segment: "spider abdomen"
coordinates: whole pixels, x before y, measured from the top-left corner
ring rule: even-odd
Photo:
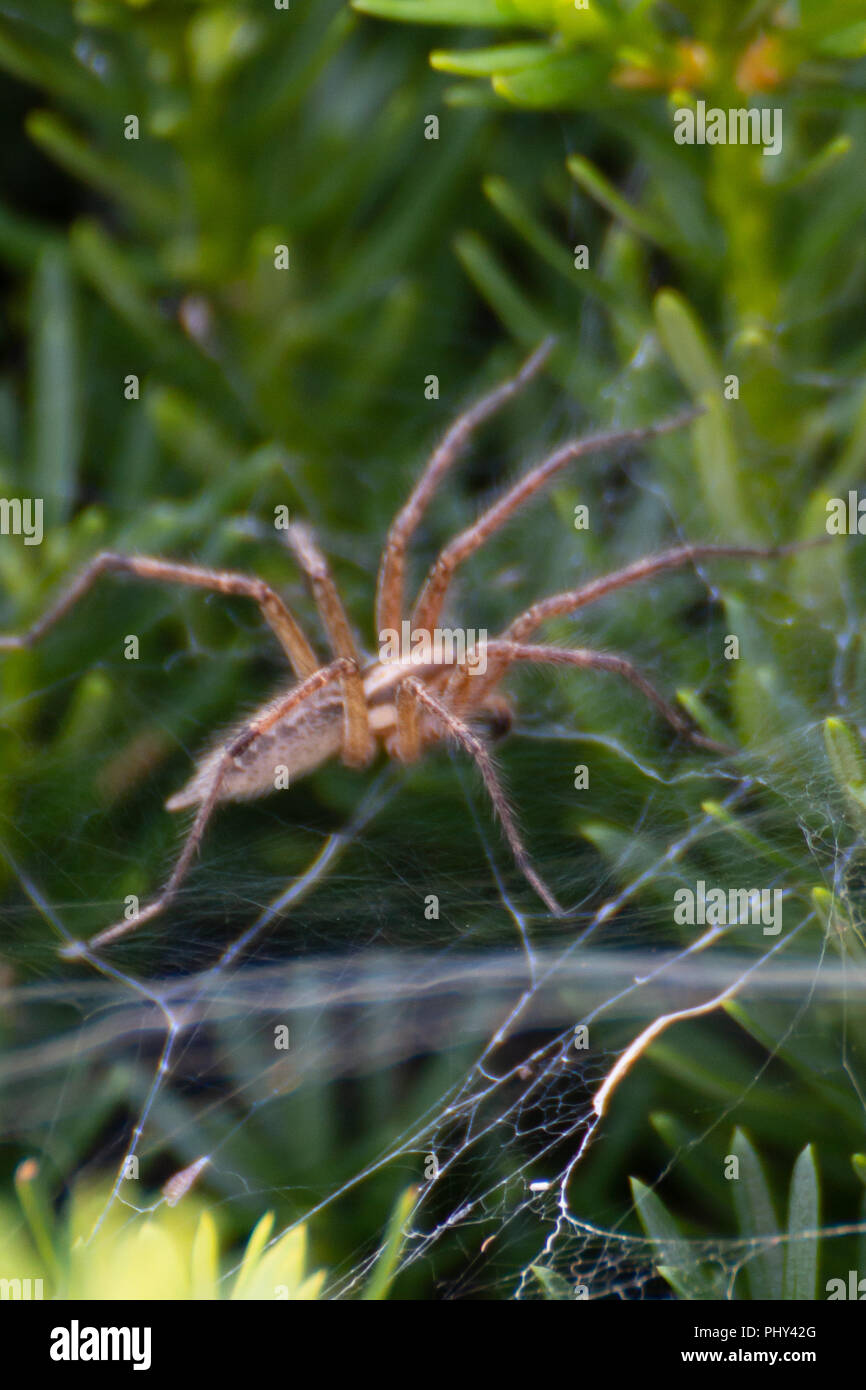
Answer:
[[[225,763],[217,801],[252,799],[286,787],[340,752],[343,729],[343,708],[341,696],[326,691],[318,701],[314,700],[290,713]],[[193,777],[165,803],[169,811],[181,810],[201,803],[210,791],[218,769],[227,749],[238,735],[261,719],[266,719],[276,702],[272,701],[255,713],[252,718],[224,734],[200,759]]]

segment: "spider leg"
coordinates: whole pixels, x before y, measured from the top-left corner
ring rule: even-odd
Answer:
[[[376,632],[398,629],[404,615],[404,593],[407,548],[428,504],[444,476],[453,465],[474,430],[522,388],[541,368],[552,350],[554,338],[546,338],[528,358],[515,376],[505,381],[456,418],[435,450],[409,498],[392,523],[383,549],[377,585],[376,608]]]
[[[696,417],[700,410],[692,409],[646,427],[598,434],[567,442],[534,467],[506,492],[469,527],[455,537],[442,551],[428,573],[412,616],[412,629],[432,629],[437,623],[451,579],[459,565],[477,550],[544,486],[554,478],[572,461],[589,454],[625,444],[636,443],[676,430]]]
[[[437,624],[452,577],[460,564],[480,547],[543,487],[576,458],[614,446],[639,442],[671,431],[690,421],[700,411],[690,410],[647,427],[590,436],[567,442],[523,476],[468,528],[459,534],[444,548],[428,573],[412,616],[412,631],[430,630]],[[418,746],[417,719],[410,696],[404,695],[397,703],[397,713],[403,741],[408,750]],[[452,684],[457,688],[459,677],[455,676]],[[489,689],[493,681],[486,681],[485,688]]]
[[[171,874],[162,891],[132,918],[119,921],[100,932],[86,943],[69,943],[61,953],[69,958],[81,955],[85,949],[99,948],[109,944],[162,913],[174,898],[191,865],[219,797],[220,788],[226,772],[233,760],[239,757],[257,740],[293,709],[327,685],[344,677],[351,664],[346,658],[339,657],[329,665],[319,669],[302,681],[258,719],[251,721],[226,747],[214,774],[213,781],[199,808]]]
[[[127,573],[147,581],[180,584],[253,599],[276,636],[298,678],[306,677],[319,669],[318,659],[298,624],[275,591],[262,580],[237,572],[216,570],[143,556],[130,556],[103,551],[88,562],[72,582],[25,632],[18,634],[0,634],[0,651],[32,647],[51,628],[70,611],[104,573]]]
[[[412,693],[443,727],[446,732],[472,757],[479,769],[486,789],[500,822],[518,868],[553,915],[563,916],[563,910],[534,868],[520,837],[509,803],[498,779],[493,761],[485,745],[466,724],[414,677],[408,677],[404,683],[412,688]]]
[[[629,660],[617,654],[585,649],[564,649],[543,645],[529,645],[499,640],[488,643],[488,657],[492,659],[501,675],[514,662],[521,662],[575,667],[609,672],[618,675],[630,683],[649,701],[676,732],[699,746],[719,753],[728,754],[734,750],[700,734],[677,708],[665,699],[648,678]],[[472,683],[470,679],[468,687],[471,702]]]
[[[419,705],[412,682],[407,681],[398,686],[395,701],[397,732],[397,745],[400,751],[401,760],[405,765],[417,761],[421,754],[422,748],[418,715]]]
[[[333,656],[346,658],[352,665],[342,679],[344,710],[343,761],[349,767],[364,767],[370,762],[375,751],[375,743],[370,727],[361,671],[360,655],[343,605],[326,560],[309,528],[295,523],[287,530],[286,539],[299,564],[309,580],[317,607],[328,635]]]
[[[803,547],[797,544],[763,547],[697,544],[677,547],[641,559],[612,573],[598,577],[573,590],[561,593],[536,602],[513,620],[502,634],[503,639],[521,641],[549,618],[571,613],[596,601],[607,594],[661,573],[699,561],[717,558],[770,559],[793,553]]]
[[[704,560],[716,558],[771,559],[794,553],[815,543],[809,541],[780,546],[758,547],[701,544],[676,547],[641,559],[618,570],[589,581],[575,589],[557,594],[538,601],[516,617],[493,643],[488,643],[487,672],[483,675],[458,670],[452,679],[450,695],[455,708],[461,710],[468,699],[475,703],[483,693],[497,684],[504,668],[499,657],[490,654],[494,646],[503,642],[521,643],[547,619],[568,615],[599,600],[606,595],[664,572]]]

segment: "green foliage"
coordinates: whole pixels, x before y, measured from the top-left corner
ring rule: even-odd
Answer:
[[[805,1147],[796,1160],[790,1183],[787,1226],[780,1232],[771,1193],[757,1153],[744,1133],[738,1130],[733,1137],[731,1156],[739,1165],[729,1181],[741,1245],[739,1257],[744,1269],[742,1297],[761,1300],[814,1300],[818,1295],[818,1268],[821,1240],[812,1234],[819,1229],[820,1188],[813,1147]],[[678,1296],[688,1299],[718,1299],[726,1296],[724,1271],[701,1256],[700,1244],[696,1250],[680,1224],[653,1190],[632,1177],[631,1182],[637,1213],[648,1237],[652,1239],[658,1271]]]
[[[429,25],[456,25],[506,30],[506,41],[480,49],[435,50],[430,61],[437,70],[489,81],[494,94],[513,103],[543,109],[566,107],[619,119],[645,112],[645,94],[699,92],[713,99],[731,93],[795,91],[816,102],[839,99],[831,84],[852,77],[850,67],[866,54],[866,26],[858,0],[831,0],[771,7],[742,0],[685,0],[665,6],[619,0],[426,0],[353,0],[354,9],[380,18]],[[518,27],[546,34],[544,42],[515,42],[509,33]],[[455,102],[470,99],[463,86],[452,90]]]
[[[355,7],[385,18],[509,27],[522,22],[551,33],[546,45],[432,54],[433,67],[481,76],[504,99],[549,110],[573,108],[592,116],[580,125],[582,148],[565,161],[571,185],[549,173],[530,198],[498,178],[484,188],[514,234],[557,270],[556,324],[565,326],[598,295],[607,307],[617,360],[596,360],[598,390],[616,369],[637,361],[650,395],[660,338],[689,392],[713,406],[699,427],[696,456],[703,492],[702,520],[730,539],[778,527],[813,535],[827,500],[863,468],[864,343],[852,330],[851,308],[863,286],[862,206],[854,170],[866,129],[863,23],[856,0],[793,7],[737,6],[742,22],[733,23],[730,4],[631,5],[499,4],[480,14],[473,5],[441,7],[426,0],[359,0]],[[674,146],[672,110],[699,97],[712,107],[767,103],[782,110],[783,146],[780,156],[767,158],[757,146]],[[468,233],[457,244],[467,270],[506,326],[526,340],[549,323],[554,300],[547,294],[547,313],[531,301],[534,276],[511,277],[486,241]],[[604,131],[621,161],[635,166],[634,197],[622,194],[623,176],[609,177],[586,151],[586,132]],[[558,222],[573,199],[573,184],[580,190],[574,240],[594,247],[590,273],[574,272]],[[654,309],[651,282],[659,254],[679,294],[663,293]],[[720,382],[736,374],[743,410],[726,410]],[[828,458],[835,422],[852,445]],[[593,204],[611,220],[600,253]],[[553,230],[546,224],[542,196],[552,205]],[[677,506],[687,508],[688,496],[678,491]]]
[[[609,424],[647,423],[691,400],[703,414],[635,459],[593,459],[479,558],[455,596],[468,623],[494,629],[526,601],[678,539],[767,543],[823,535],[827,500],[861,484],[866,456],[862,154],[866,131],[862,5],[848,0],[769,6],[538,3],[534,0],[362,0],[275,9],[247,4],[40,0],[0,12],[7,170],[0,219],[5,308],[0,386],[0,494],[47,499],[42,546],[0,546],[0,630],[31,622],[67,575],[102,546],[253,570],[282,589],[313,631],[311,604],[272,534],[280,504],[317,525],[362,639],[373,647],[371,591],[383,532],[447,419],[550,331],[559,339],[549,374],[486,433],[418,540],[424,563],[494,485],[566,435]],[[723,765],[669,739],[634,696],[605,680],[523,675],[514,687],[523,730],[501,757],[533,849],[584,914],[627,890],[630,928],[669,937],[672,887],[697,879],[783,885],[787,924],[804,956],[864,965],[863,561],[843,540],[751,567],[719,561],[695,579],[675,575],[583,615],[579,640],[628,652],[714,738],[740,751]],[[6,895],[3,978],[25,989],[57,974],[57,918],[80,938],[104,926],[127,894],[148,895],[176,849],[176,827],[161,808],[209,732],[269,693],[279,669],[267,635],[242,603],[106,586],[35,651],[5,655],[0,666],[0,886]],[[808,1298],[817,1278],[818,1241],[791,1238],[818,1225],[818,1161],[825,1218],[849,1219],[863,1182],[862,1105],[838,1063],[866,1046],[861,1011],[808,1003],[806,984],[793,1027],[791,999],[735,998],[713,1017],[679,1026],[654,1043],[579,1171],[584,1215],[629,1211],[627,1176],[653,1158],[680,1159],[671,1195],[635,1178],[631,1197],[669,1287],[688,1299],[725,1296],[728,1267],[684,1260],[682,1241],[724,1237],[752,1243],[736,1296]],[[315,1222],[318,1270],[382,1247],[364,1296],[383,1297],[397,1263],[407,1209],[393,1203],[408,1179],[374,1166],[472,1065],[474,1047],[448,1038],[402,1072],[372,1061],[346,1103],[327,1069],[276,1099],[246,1038],[217,1018],[211,1039],[220,1094],[249,1103],[242,1126],[182,1088],[161,1094],[149,1117],[155,1165],[221,1153],[200,1184],[227,1205],[221,1230],[196,1197],[139,1219],[186,1291],[200,1278],[214,1291],[248,1237],[247,1296],[260,1275],[316,1296],[297,1223],[302,1203],[373,1170],[362,1199]],[[487,874],[459,781],[444,758],[414,769],[364,842],[269,949],[277,960],[308,951],[409,944],[513,946],[513,923]],[[226,811],[203,850],[199,875],[162,934],[130,939],[116,958],[149,973],[203,968],[352,816],[364,781],[331,766],[273,805]],[[37,1064],[11,1092],[4,1163],[40,1151],[47,1209],[25,1240],[48,1277],[67,1279],[72,1246],[53,1209],[80,1171],[117,1171],[117,1143],[146,1103],[153,1060],[119,1056],[97,1072],[71,1070],[62,1089]],[[672,110],[696,102],[780,106],[784,149],[674,146]],[[693,1113],[735,1110],[743,1180],[736,1208],[705,1176],[720,1159],[720,1138],[705,1161]],[[23,1057],[68,1025],[63,1002],[50,998],[0,1020]],[[545,1297],[569,1297],[570,1282],[544,1261],[529,1221],[497,1286],[511,1291],[522,1266]],[[368,17],[492,29],[493,43],[428,51],[426,31]],[[415,1285],[426,1293],[464,1266],[460,1228]],[[507,1187],[517,1158],[493,1137],[480,1149],[486,1182]],[[752,961],[768,946],[734,923],[723,944]],[[593,754],[592,801],[571,797],[571,766]],[[423,897],[433,883],[446,904],[440,929],[423,925]],[[79,1288],[104,1288],[111,1262],[82,1270]],[[846,1265],[850,1247],[824,1240],[820,1259]],[[559,926],[540,923],[533,943],[563,945]],[[142,661],[123,660],[123,637],[141,634]],[[574,533],[575,504],[590,506],[592,529]],[[729,633],[740,635],[741,660],[720,656]],[[424,400],[428,374],[440,375],[442,400]],[[424,140],[425,117],[439,112],[440,139]],[[384,1008],[370,1045],[391,1038]],[[275,247],[288,247],[289,272],[275,270]],[[561,622],[549,639],[574,640],[574,625]]]

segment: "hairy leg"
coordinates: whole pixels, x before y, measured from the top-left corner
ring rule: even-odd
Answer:
[[[319,669],[319,661],[298,624],[274,590],[262,580],[240,573],[216,570],[144,556],[129,556],[102,551],[93,558],[32,626],[22,634],[0,634],[0,651],[32,647],[51,628],[67,614],[104,573],[130,574],[145,581],[179,584],[254,599],[279,641],[297,676],[302,679]]]
[[[420,705],[424,707],[453,739],[472,757],[479,769],[486,789],[500,822],[518,868],[550,911],[557,916],[563,915],[563,910],[534,868],[524,847],[506,796],[500,784],[488,749],[472,730],[414,677],[408,677],[405,683],[410,686]]]
[[[522,507],[574,460],[589,454],[631,443],[637,443],[680,428],[701,412],[693,409],[647,427],[593,435],[567,442],[527,473],[469,527],[452,540],[443,550],[429,571],[414,610],[412,620],[413,630],[430,629],[436,625],[452,578],[459,565],[475,552]]]
[[[488,657],[502,674],[514,663],[519,662],[574,667],[608,672],[619,676],[631,684],[649,701],[676,732],[701,747],[720,753],[730,753],[732,750],[700,734],[677,708],[665,699],[647,677],[629,660],[617,654],[585,649],[564,649],[543,645],[529,645],[497,640],[488,644]],[[468,698],[460,712],[472,713],[472,677],[467,684]]]
[[[437,624],[451,580],[459,565],[476,551],[522,507],[576,458],[611,447],[638,442],[676,429],[695,417],[698,411],[692,410],[648,427],[585,437],[568,442],[529,471],[472,525],[457,536],[446,546],[430,569],[416,604],[412,619],[413,631],[424,629],[430,630]],[[413,700],[406,694],[397,704],[398,719],[406,748],[418,747],[417,718]],[[462,708],[468,697],[468,688],[479,678],[458,670],[449,685],[454,708]],[[491,676],[482,682],[485,691],[490,690],[497,680]]]
[[[539,600],[516,617],[496,640],[506,642],[522,642],[548,619],[568,615],[599,600],[606,595],[664,572],[684,567],[693,563],[717,558],[770,559],[792,554],[813,544],[823,544],[823,538],[818,542],[805,542],[773,547],[755,547],[702,544],[679,546],[641,559],[618,570],[589,581],[575,589]],[[499,658],[490,654],[494,643],[489,643],[487,669],[484,675],[472,675],[468,672],[454,673],[451,696],[455,708],[461,709],[468,698],[474,702],[498,683],[502,676],[504,666]]]
[[[398,629],[404,616],[404,602],[406,555],[409,543],[435,491],[460,454],[474,430],[528,383],[544,364],[553,348],[554,340],[548,337],[528,358],[515,376],[507,380],[456,418],[435,450],[409,498],[391,525],[382,554],[377,587],[376,608],[376,632]]]
[[[361,660],[347,616],[326,560],[308,527],[296,523],[288,529],[286,539],[304,573],[309,579],[315,601],[329,639],[333,656],[346,658],[352,664],[342,681],[345,718],[342,757],[345,764],[351,767],[364,767],[370,762],[375,751],[375,742],[370,728],[361,672]]]
[[[251,722],[227,745],[214,774],[213,782],[201,803],[174,868],[163,890],[133,918],[120,921],[100,932],[87,943],[71,943],[62,951],[65,956],[81,955],[85,949],[99,948],[114,941],[162,913],[175,896],[188,871],[218,800],[221,784],[230,764],[288,713],[327,685],[344,677],[350,664],[345,658],[339,658],[329,665],[314,672],[268,710],[266,714]]]
[[[757,547],[695,544],[676,547],[641,559],[619,570],[592,580],[577,588],[540,600],[515,618],[502,634],[503,639],[522,641],[543,622],[550,618],[571,613],[596,601],[607,594],[662,573],[699,561],[719,558],[770,559],[793,553],[803,546],[795,544],[773,547]]]

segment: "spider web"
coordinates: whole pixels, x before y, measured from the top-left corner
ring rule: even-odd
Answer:
[[[117,896],[85,901],[73,872],[67,897],[48,893],[43,802],[34,794],[0,847],[20,894],[4,912],[10,972],[0,986],[7,1038],[0,1064],[0,1136],[38,1148],[65,1183],[79,1171],[115,1174],[90,1239],[119,1207],[133,1223],[169,1199],[160,1188],[187,1170],[243,1232],[270,1206],[280,1214],[270,1243],[298,1224],[341,1234],[327,1249],[327,1297],[356,1297],[367,1285],[395,1199],[412,1187],[398,1269],[405,1286],[435,1297],[670,1297],[659,1267],[701,1272],[721,1296],[744,1297],[750,1262],[785,1236],[738,1237],[718,1159],[752,1103],[799,1105],[798,1149],[808,1142],[809,1072],[819,1071],[857,1145],[865,1107],[857,1028],[864,985],[858,942],[822,919],[809,894],[819,884],[841,897],[855,926],[862,918],[858,845],[822,747],[820,722],[788,698],[784,734],[768,726],[756,750],[738,764],[659,744],[636,697],[595,681],[527,674],[517,684],[518,726],[497,756],[537,865],[569,912],[562,922],[546,918],[512,865],[472,771],[458,754],[361,779],[339,767],[318,772],[308,814],[296,798],[289,825],[276,797],[221,813],[173,910],[85,964],[60,963],[56,945],[87,937],[117,915]],[[702,876],[719,885],[749,887],[781,890],[785,927],[774,937],[753,926],[674,928],[674,893]],[[121,826],[96,824],[87,781],[70,740],[42,780],[55,790],[54,830],[115,868],[130,869]],[[654,624],[656,590],[586,614],[591,644],[631,650],[661,690],[673,684]],[[508,570],[489,558],[478,589],[512,611],[516,581],[530,574],[541,593],[562,588],[562,545],[528,526],[511,541]],[[146,676],[228,661],[230,686],[250,654],[248,616],[229,615],[243,642],[226,657],[192,604],[175,658],[153,661]],[[128,712],[100,788],[110,795],[112,768],[126,769],[143,725],[179,741],[171,710],[155,705],[138,669],[122,688]],[[858,629],[857,605],[845,595],[845,619],[833,633],[833,705],[855,729],[866,722],[849,694]],[[631,1174],[664,1196],[690,1238],[646,1239],[627,1183]],[[634,558],[650,512],[670,512],[663,493],[644,475],[627,478],[636,503],[618,528],[623,555]],[[704,673],[717,663],[719,632],[701,618],[686,633],[691,670]],[[866,1231],[844,1201],[821,1229],[825,1253]],[[57,682],[26,697],[48,705],[87,674],[60,649]],[[126,628],[150,632],[175,611],[175,599],[157,594]],[[574,765],[589,765],[608,814],[603,822],[572,785]],[[657,1110],[671,1109],[671,1082],[688,1095],[663,1147],[651,1125]],[[177,825],[147,803],[164,859],[176,852]],[[191,756],[206,732],[192,720],[181,738]],[[721,597],[710,572],[699,572],[709,606]],[[274,1050],[277,1028],[288,1028],[289,1049]],[[31,982],[16,982],[17,962],[27,963]],[[612,1185],[598,1176],[610,1163],[619,1177]]]
[[[651,1188],[666,1191],[714,1135],[728,1136],[751,1092],[777,1071],[794,1090],[803,1045],[862,1119],[865,1098],[849,1024],[862,1009],[863,970],[776,871],[790,913],[778,938],[736,929],[691,928],[678,941],[657,901],[694,881],[688,866],[695,852],[712,842],[721,883],[739,883],[737,841],[725,818],[778,854],[793,834],[820,882],[839,891],[856,857],[822,757],[818,724],[785,736],[786,762],[770,741],[745,775],[724,765],[672,767],[537,708],[514,738],[534,770],[599,751],[635,773],[646,790],[614,855],[597,860],[589,884],[557,841],[537,835],[533,850],[571,910],[564,924],[540,916],[512,869],[471,775],[456,756],[435,774],[457,787],[477,866],[471,878],[424,872],[422,888],[440,884],[442,915],[420,910],[418,884],[392,847],[389,827],[421,791],[392,768],[372,780],[343,828],[322,836],[310,866],[288,883],[245,866],[246,846],[204,852],[196,881],[182,896],[180,939],[156,923],[142,928],[128,948],[62,979],[50,943],[42,953],[43,981],[3,989],[8,1044],[0,1066],[4,1138],[34,1138],[62,1169],[76,1117],[95,1085],[107,1093],[104,1121],[89,1146],[91,1164],[120,1171],[93,1231],[118,1204],[133,1222],[164,1202],[155,1183],[195,1164],[217,1205],[256,1212],[275,1204],[283,1215],[272,1242],[293,1226],[327,1220],[353,1231],[352,1208],[386,1208],[397,1192],[414,1187],[397,1270],[440,1297],[670,1297],[658,1266],[703,1271],[723,1297],[744,1297],[742,1277],[757,1253],[786,1240],[780,1232],[743,1240],[729,1229],[660,1244],[643,1236],[628,1189],[598,1202],[596,1173],[609,1148],[621,1164],[623,1116],[637,1116],[646,1151],[633,1159]],[[736,1028],[722,1006],[732,1000],[762,1029],[761,1046],[738,1060],[725,1086],[703,1095],[692,1134],[663,1155],[646,1139],[647,1075],[659,1065],[677,1070],[676,1030],[700,1028],[704,1051]],[[12,938],[33,912],[61,939],[75,938],[73,905],[47,901],[29,870],[4,850],[27,900],[11,915]],[[330,1265],[326,1297],[351,1297],[362,1292],[382,1245],[370,1232]],[[723,794],[687,826],[671,822],[669,794],[696,781]],[[841,1242],[866,1232],[855,1213],[814,1233]],[[224,901],[221,937],[201,903],[215,891]],[[118,1166],[133,1156],[150,1182],[132,1183]],[[274,1052],[276,1026],[288,1026],[290,1047]],[[854,628],[836,637],[841,668]],[[636,842],[655,846],[650,858],[633,855]],[[342,1173],[331,1158],[347,1142]]]

